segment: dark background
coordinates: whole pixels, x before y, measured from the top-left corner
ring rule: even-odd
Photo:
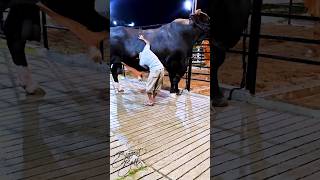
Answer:
[[[185,0],[111,0],[110,9],[111,7],[111,20],[116,20],[117,22],[129,24],[129,23],[134,22],[136,26],[150,25],[168,23],[172,21],[177,18],[188,18],[191,11],[186,11],[184,8],[184,4]],[[198,5],[197,9],[201,9],[205,12],[207,12],[207,5],[209,0],[198,0]]]

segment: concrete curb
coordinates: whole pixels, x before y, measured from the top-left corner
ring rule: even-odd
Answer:
[[[257,105],[261,107],[266,108],[272,110],[286,112],[294,114],[299,115],[307,116],[312,118],[316,118],[320,120],[320,111],[299,106],[277,101],[269,100],[266,99],[262,97],[256,96],[251,95],[251,94],[244,90],[235,90],[232,97],[233,100],[248,102],[246,103]],[[229,92],[231,90],[229,89],[224,89]]]

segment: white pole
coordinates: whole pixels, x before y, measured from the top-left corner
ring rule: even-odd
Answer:
[[[193,0],[192,7],[192,14],[194,14],[197,8],[197,0]]]

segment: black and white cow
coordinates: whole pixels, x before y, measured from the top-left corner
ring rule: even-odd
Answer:
[[[112,67],[111,69],[114,80],[117,82],[117,73],[121,67],[121,62],[125,63],[125,64],[138,70],[147,70],[139,66],[139,62],[137,58],[139,54],[142,50],[145,44],[140,40],[138,39],[138,35],[142,34],[150,41],[152,50],[159,58],[167,70],[169,74],[171,84],[170,93],[179,93],[178,84],[181,78],[185,73],[187,69],[187,57],[191,57],[193,46],[195,42],[204,38],[209,31],[209,16],[199,10],[195,14],[191,15],[189,19],[177,19],[170,23],[164,25],[159,28],[153,29],[141,30],[133,28],[120,26],[118,27],[111,27],[110,32],[110,54]]]
[[[98,59],[102,58],[100,51],[98,49],[99,44],[102,40],[107,38],[109,29],[109,24],[107,14],[100,9],[99,10],[99,14],[96,9],[97,5],[95,4],[105,5],[105,12],[107,9],[107,5],[106,0],[80,0],[82,1],[74,0],[40,0],[0,0],[0,11],[9,8],[9,12],[4,25],[4,33],[6,37],[8,47],[14,63],[17,67],[19,84],[24,88],[28,94],[33,94],[40,89],[37,83],[32,78],[28,65],[25,53],[25,46],[27,41],[40,41],[41,36],[40,17],[40,10],[45,12],[55,20],[65,26],[87,44],[91,54],[95,54],[93,58]]]
[[[251,8],[251,0],[210,0],[209,13],[210,18],[211,16],[210,27],[210,34],[211,70],[211,82],[210,93],[213,106],[225,106],[228,104],[226,99],[223,95],[219,86],[218,79],[218,71],[219,67],[223,64],[225,57],[227,49],[234,47],[239,40],[244,30],[247,26],[249,16]]]

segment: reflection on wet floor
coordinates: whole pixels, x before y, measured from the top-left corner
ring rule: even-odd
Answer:
[[[0,74],[1,78],[0,91],[0,105],[1,109],[0,116],[0,180],[33,179],[99,179],[103,180],[107,179],[108,172],[105,166],[108,155],[107,146],[108,146],[106,130],[107,129],[106,112],[107,105],[106,100],[106,75],[102,71],[79,64],[80,63],[88,63],[78,59],[79,63],[68,61],[69,56],[67,57],[50,52],[45,52],[28,57],[35,78],[46,92],[46,94],[41,96],[26,96],[22,88],[16,86],[15,73],[8,50],[4,49],[0,49]]]
[[[287,180],[303,178],[304,179],[319,179],[320,171],[320,123],[319,119],[310,118],[282,112],[271,111],[244,103],[238,103],[234,102],[231,106],[217,109],[217,113],[212,118],[211,125],[212,129],[211,140],[211,147],[213,147],[211,163],[211,179],[223,180],[236,179],[272,179]]]
[[[140,92],[144,85],[135,80],[130,79],[126,79],[121,81],[126,89],[124,93],[118,94],[111,88],[111,120],[110,124],[111,130],[111,168],[111,179],[116,179],[120,177],[124,177],[128,179],[155,179],[159,178],[168,179],[209,179],[209,120],[210,116],[209,105],[209,97],[185,92],[180,96],[176,96],[172,97],[167,91],[162,91],[159,95],[156,105],[152,107],[143,106],[146,96]],[[138,157],[137,164],[127,163],[123,163],[126,161]],[[131,157],[125,156],[126,153],[131,155]]]

